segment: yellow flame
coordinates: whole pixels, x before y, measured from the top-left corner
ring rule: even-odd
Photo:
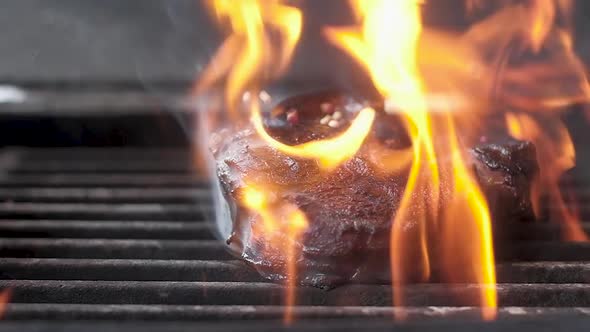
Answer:
[[[283,0],[242,0],[238,1],[228,0],[209,0],[208,3],[221,23],[227,22],[231,30],[231,34],[217,51],[212,61],[201,74],[195,90],[197,95],[226,78],[225,103],[234,117],[237,107],[242,95],[246,90],[257,87],[265,80],[275,79],[284,72],[290,62],[302,28],[302,14],[297,8],[285,5]],[[279,32],[281,37],[279,43],[272,41],[266,28],[271,28]]]
[[[386,99],[386,105],[390,104],[402,109],[407,121],[407,127],[413,141],[420,145],[417,151],[424,151],[427,159],[425,162],[429,167],[434,187],[438,187],[438,170],[431,132],[431,120],[427,113],[426,99],[422,82],[418,73],[416,49],[421,30],[419,5],[423,1],[413,0],[398,0],[392,1],[378,0],[376,1],[350,1],[358,18],[363,22],[361,31],[349,29],[333,28],[325,28],[325,34],[329,40],[349,53],[370,72],[374,85]]]
[[[556,8],[551,1],[543,0],[533,0],[531,8],[532,22],[530,25],[530,33],[529,37],[531,44],[533,50],[537,52],[540,50],[548,34],[552,27],[552,23],[556,14]]]
[[[194,89],[197,96],[221,83],[225,84],[224,96],[225,106],[230,113],[230,119],[239,120],[240,103],[245,91],[257,96],[261,86],[283,74],[289,64],[302,29],[302,16],[299,9],[286,5],[286,0],[210,0],[206,2],[220,23],[228,25],[230,34],[215,54],[211,62],[202,73]],[[285,320],[288,324],[292,319],[292,307],[295,303],[294,287],[296,278],[296,244],[301,232],[308,226],[304,214],[294,207],[277,206],[276,198],[272,196],[271,191],[262,184],[247,184],[241,193],[243,206],[257,213],[263,224],[256,224],[252,231],[255,236],[261,236],[263,241],[283,249],[288,286],[285,298],[286,303]],[[254,117],[259,116],[258,108],[250,110]],[[271,31],[278,32],[278,39],[271,37]],[[261,134],[266,134],[263,128],[257,128]],[[288,216],[283,215],[287,210],[292,211]],[[282,233],[287,239],[280,238]]]
[[[482,299],[481,303],[484,308],[482,312],[484,319],[492,319],[496,317],[497,295],[495,286],[496,284],[495,261],[493,247],[493,241],[490,212],[486,200],[477,183],[466,167],[455,131],[455,127],[450,116],[446,116],[449,122],[450,132],[449,138],[452,153],[453,185],[453,194],[452,201],[448,209],[455,213],[450,213],[445,219],[446,227],[465,227],[464,223],[457,222],[461,216],[475,223],[475,231],[461,234],[462,238],[444,239],[448,241],[466,241],[471,236],[476,237],[470,239],[476,247],[471,253],[469,248],[462,250],[461,255],[472,254],[470,265],[475,267],[476,280],[482,285]]]
[[[296,302],[296,298],[295,294],[297,285],[296,281],[297,271],[297,258],[299,254],[297,250],[296,239],[299,239],[301,235],[309,226],[305,214],[295,207],[293,210],[288,216],[288,222],[287,233],[288,239],[285,252],[287,260],[286,264],[287,286],[288,291],[287,292],[285,302],[286,308],[284,319],[286,323],[291,323],[293,320],[293,308]]]
[[[260,240],[264,242],[266,246],[266,250],[270,251],[268,257],[279,257],[283,254],[286,278],[286,284],[284,322],[288,324],[292,322],[293,318],[293,307],[296,303],[297,267],[297,259],[300,253],[298,243],[303,233],[308,227],[308,222],[304,213],[295,206],[284,202],[278,202],[272,197],[271,190],[262,186],[258,186],[246,184],[242,190],[241,194],[242,196],[241,203],[246,207],[257,214],[262,221],[262,227],[254,227],[251,236],[256,237],[262,237]],[[280,264],[280,262],[272,262],[275,264]]]
[[[328,39],[356,59],[370,74],[376,88],[386,100],[386,112],[399,112],[412,142],[410,149],[393,151],[369,146],[365,152],[377,171],[395,172],[410,168],[404,194],[393,220],[391,251],[392,276],[395,287],[409,281],[408,272],[411,264],[420,263],[423,281],[429,278],[434,251],[430,250],[434,242],[440,240],[443,248],[452,248],[443,253],[448,279],[476,282],[483,286],[479,297],[485,319],[494,318],[497,301],[490,215],[486,201],[462,153],[462,141],[471,139],[478,123],[474,122],[482,111],[489,111],[487,97],[512,107],[527,111],[536,115],[507,114],[506,127],[513,137],[533,141],[537,147],[541,174],[531,190],[535,212],[539,211],[538,199],[545,192],[557,206],[553,213],[566,224],[567,236],[569,240],[587,240],[574,213],[567,208],[557,185],[562,174],[574,165],[575,152],[568,132],[554,109],[590,99],[590,89],[583,64],[574,53],[569,15],[573,9],[571,0],[486,1],[466,0],[469,10],[498,9],[495,13],[474,24],[464,34],[442,33],[422,27],[419,0],[350,0],[358,25],[352,28],[329,28],[324,31]],[[260,88],[285,72],[301,33],[302,16],[299,10],[286,4],[287,0],[209,0],[219,22],[228,25],[230,34],[203,73],[195,89],[198,94],[224,81],[225,103],[232,115],[236,116],[242,95],[248,91],[255,95]],[[259,183],[247,185],[242,193],[242,204],[258,214],[262,221],[259,235],[285,252],[288,288],[292,291],[296,273],[297,241],[308,224],[304,214],[295,207],[274,200],[272,188]],[[335,137],[294,146],[287,145],[273,138],[266,132],[257,100],[248,104],[250,121],[261,138],[270,146],[290,156],[317,160],[322,169],[330,170],[354,156],[364,143],[375,120],[375,110],[364,108],[345,131]],[[535,60],[515,65],[510,62],[511,54],[524,50],[534,52]],[[287,292],[285,320],[292,320],[291,305],[295,303],[294,294]],[[470,115],[450,115],[452,105],[470,110]],[[444,124],[434,122],[433,106],[448,119]],[[403,303],[403,289],[398,288],[393,297],[397,305]],[[269,29],[279,33],[279,40],[272,39]],[[453,183],[450,192],[440,189],[447,183]],[[288,241],[276,234],[288,234]]]
[[[393,295],[396,304],[401,306],[403,298],[401,286],[407,281],[406,269],[410,263],[407,257],[411,251],[417,251],[421,261],[423,278],[428,278],[430,273],[428,230],[439,227],[440,179],[438,160],[433,137],[451,137],[450,152],[453,156],[451,177],[457,188],[449,209],[455,213],[447,217],[456,219],[468,216],[477,224],[473,238],[479,239],[470,263],[477,271],[474,281],[484,285],[495,285],[495,275],[490,218],[487,204],[476,183],[472,178],[460,155],[461,151],[457,145],[454,130],[438,131],[433,128],[431,116],[428,112],[426,92],[418,66],[418,43],[422,31],[420,6],[421,0],[382,0],[368,1],[356,0],[351,2],[354,11],[361,24],[361,29],[331,28],[325,30],[327,38],[350,54],[365,67],[372,77],[374,85],[386,99],[386,104],[395,104],[403,116],[413,145],[413,160],[404,194],[393,221],[391,251],[392,277],[396,290]],[[494,287],[483,287],[481,295],[482,307],[496,308],[497,301]],[[418,234],[409,236],[406,225],[417,224]],[[485,310],[483,318],[493,318],[495,311]],[[470,194],[466,199],[457,199],[464,189]],[[469,239],[469,233],[463,239]],[[443,239],[449,241],[458,239]]]
[[[243,197],[242,203],[248,208],[256,212],[260,215],[263,222],[265,230],[269,232],[274,232],[277,228],[276,223],[273,216],[269,211],[269,203],[267,197],[262,189],[259,189],[252,185],[246,185],[242,193]]]
[[[276,78],[284,72],[290,61],[301,32],[302,24],[302,15],[298,9],[283,4],[287,1],[273,0],[243,0],[239,1],[221,0],[209,1],[219,20],[228,21],[232,32],[218,51],[210,65],[203,71],[196,89],[197,93],[212,86],[227,75],[227,85],[225,91],[226,105],[233,114],[238,102],[245,91],[254,89],[266,80]],[[373,109],[367,108],[363,110],[344,133],[335,138],[307,143],[300,146],[290,146],[273,139],[264,128],[257,101],[253,100],[249,105],[251,109],[251,120],[258,134],[271,146],[289,155],[318,160],[321,167],[331,169],[353,156],[360,147],[370,130],[375,114]],[[266,30],[267,27],[272,27],[281,34],[280,46],[274,46]],[[270,73],[270,77],[263,76]]]
[[[320,166],[325,169],[332,169],[356,154],[371,129],[375,116],[375,112],[371,107],[367,107],[361,110],[350,126],[344,132],[337,136],[332,138],[310,142],[294,146],[288,145],[280,142],[271,137],[265,130],[261,118],[260,112],[253,111],[251,120],[256,130],[263,140],[270,146],[288,155],[292,156],[317,160]]]

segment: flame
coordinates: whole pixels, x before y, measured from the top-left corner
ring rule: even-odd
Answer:
[[[525,14],[520,17],[519,21],[514,24],[523,27],[523,34],[528,40],[530,46],[536,51],[540,50],[545,39],[551,30],[553,21],[559,11],[567,11],[571,10],[571,0],[525,0],[516,5],[527,9]],[[494,5],[502,7],[507,7],[514,4],[509,0],[500,0],[493,3],[485,0],[466,0],[466,6],[468,13],[472,14],[483,9],[490,5]],[[500,29],[507,27],[496,27]]]
[[[532,141],[537,149],[537,157],[541,175],[535,180],[531,189],[531,196],[535,212],[538,217],[542,213],[540,200],[546,195],[552,206],[549,219],[562,222],[564,226],[564,239],[570,241],[587,241],[588,237],[582,229],[576,211],[568,209],[559,186],[560,179],[565,172],[575,166],[575,149],[567,128],[561,119],[560,109],[575,103],[590,101],[590,88],[583,64],[574,52],[570,18],[574,3],[570,0],[532,0],[528,3],[531,10],[528,14],[530,18],[528,44],[533,52],[538,53],[544,46],[545,57],[514,69],[505,70],[502,80],[513,87],[519,88],[520,95],[508,97],[509,102],[520,110],[530,111],[530,114],[519,112],[509,112],[505,116],[507,130],[514,138]],[[521,87],[541,87],[538,92],[522,93]],[[565,23],[557,25],[558,18]]]
[[[293,321],[293,313],[292,309],[296,302],[297,259],[300,254],[298,242],[302,234],[308,227],[308,222],[305,214],[293,205],[277,201],[271,193],[270,188],[258,187],[255,185],[246,184],[242,192],[242,204],[256,214],[262,222],[262,227],[254,227],[252,235],[264,242],[266,250],[273,251],[268,257],[276,257],[278,252],[284,254],[284,262],[272,262],[276,264],[284,264],[286,276],[286,286],[285,303],[286,309],[284,315],[285,324]]]
[[[540,199],[546,194],[553,204],[552,219],[564,221],[567,240],[584,241],[588,238],[581,228],[575,211],[568,209],[558,184],[563,174],[575,165],[575,150],[567,129],[560,119],[561,109],[574,103],[590,102],[590,88],[583,64],[574,52],[571,20],[572,0],[466,0],[466,9],[477,19],[463,32],[436,31],[422,26],[421,0],[349,0],[358,25],[344,28],[328,27],[324,32],[328,40],[354,58],[370,74],[373,84],[385,100],[385,112],[398,114],[413,145],[403,150],[384,149],[368,140],[377,112],[369,106],[360,111],[349,127],[334,137],[295,145],[287,145],[272,137],[264,127],[263,112],[257,98],[244,99],[243,95],[257,96],[264,86],[279,78],[288,68],[302,30],[302,13],[284,0],[208,0],[209,7],[220,23],[228,27],[229,35],[202,74],[194,90],[198,95],[223,84],[224,102],[232,121],[248,120],[263,142],[286,155],[315,160],[323,171],[332,171],[361,151],[376,168],[376,174],[409,171],[404,193],[392,221],[390,252],[395,305],[403,305],[405,284],[413,280],[413,268],[418,261],[421,280],[429,280],[435,267],[441,267],[440,277],[446,281],[476,283],[481,286],[478,298],[484,319],[493,319],[496,314],[497,301],[492,229],[489,206],[463,152],[489,130],[482,118],[500,107],[512,110],[505,114],[505,129],[514,138],[532,141],[537,148],[537,156],[541,170],[530,191],[536,215],[541,213]],[[307,217],[297,206],[280,200],[271,185],[246,181],[241,192],[241,205],[257,216],[251,234],[280,258],[286,272],[285,322],[293,320],[292,307],[296,301],[294,290],[302,236],[308,227]]]
[[[288,155],[298,157],[312,159],[316,159],[321,167],[325,169],[332,169],[354,156],[362,144],[371,129],[375,116],[375,111],[369,107],[362,109],[347,130],[341,134],[335,137],[323,140],[313,141],[295,146],[291,146],[280,142],[271,137],[265,130],[261,118],[260,112],[254,110],[251,120],[256,130],[262,139],[270,146]]]
[[[493,78],[490,89],[501,87],[500,91],[491,91],[492,96],[511,107],[532,112],[545,112],[576,103],[590,101],[590,88],[583,64],[574,52],[570,18],[573,6],[571,0],[527,0],[523,1],[505,1],[493,2],[501,8],[485,19],[471,26],[465,34],[460,37],[460,44],[472,49],[479,59],[467,59],[478,63],[479,68],[490,68],[484,71],[485,76]],[[493,3],[488,1],[471,0],[470,8],[476,8]],[[509,63],[514,57],[523,54],[528,59],[519,63]]]
[[[286,306],[285,317],[284,316],[285,322],[290,323],[293,319],[293,308],[296,302],[296,298],[295,294],[297,285],[296,274],[297,276],[297,262],[296,258],[299,254],[297,247],[296,241],[308,227],[308,222],[305,214],[296,208],[293,208],[292,212],[289,213],[287,230],[288,238],[285,251],[287,259],[286,265],[287,283],[287,292],[285,302]]]
[[[284,0],[211,0],[207,3],[221,24],[227,24],[231,33],[214,55],[213,60],[201,74],[200,78],[194,89],[194,93],[199,95],[225,80],[225,107],[229,110],[232,120],[239,120],[243,94],[259,96],[260,86],[277,78],[284,73],[290,62],[302,28],[302,16],[299,9],[285,4]],[[285,256],[285,267],[287,278],[285,301],[286,308],[284,317],[286,324],[292,321],[292,307],[296,301],[294,288],[296,277],[297,242],[300,236],[307,227],[306,216],[294,206],[278,205],[270,191],[262,184],[247,184],[242,193],[242,205],[257,214],[262,223],[256,225],[252,232],[266,244],[279,249]],[[281,143],[275,141],[268,135],[263,127],[256,97],[249,104],[252,122],[262,138],[268,141],[271,146],[282,147]],[[353,142],[344,138],[335,140],[326,145],[335,148],[340,148],[344,144],[360,145],[363,141]],[[358,118],[372,121],[373,113],[366,111]],[[349,131],[357,132],[363,130],[362,124],[355,124]],[[279,33],[278,41],[272,38],[269,29]],[[319,148],[311,146],[312,152]],[[311,148],[304,147],[305,152]]]
[[[244,190],[243,195],[244,198],[242,203],[247,207],[252,210],[257,212],[260,216],[264,224],[264,227],[267,231],[272,232],[276,231],[276,224],[273,215],[269,212],[268,207],[268,199],[262,190],[258,189],[253,186],[247,185]]]
[[[574,167],[575,163],[575,149],[568,131],[559,118],[559,114],[546,114],[544,122],[550,125],[540,126],[541,119],[537,119],[532,115],[525,114],[507,113],[505,117],[510,134],[517,139],[532,141],[537,148],[537,157],[540,168],[540,175],[532,189],[531,195],[537,216],[541,214],[539,202],[543,194],[547,194],[551,204],[550,213],[551,220],[560,221],[564,224],[564,239],[570,241],[587,241],[588,237],[583,230],[576,212],[569,209],[564,200],[563,195],[559,187],[559,182],[564,172]]]
[[[232,33],[219,49],[213,60],[203,72],[195,89],[196,94],[212,86],[227,75],[227,85],[225,91],[225,103],[233,113],[244,92],[254,95],[259,95],[253,89],[264,81],[263,73],[270,73],[268,80],[279,77],[287,68],[300,35],[302,26],[302,15],[298,9],[282,4],[287,1],[272,0],[268,1],[252,0],[236,1],[222,0],[212,0],[211,4],[219,20],[229,20]],[[375,111],[370,108],[363,109],[347,130],[337,137],[295,146],[286,145],[272,138],[264,128],[259,106],[256,98],[251,98],[249,105],[251,115],[250,119],[259,135],[271,146],[289,155],[318,160],[320,166],[326,169],[332,169],[356,154],[370,130],[375,116]],[[272,48],[266,27],[271,27],[281,33],[280,46]]]
[[[232,33],[225,41],[215,54],[213,60],[201,74],[199,81],[195,88],[195,93],[200,94],[226,77],[227,83],[225,90],[225,104],[235,119],[237,107],[243,93],[254,86],[261,84],[263,79],[271,80],[281,75],[287,68],[300,35],[302,27],[302,14],[297,8],[285,5],[283,0],[242,0],[238,1],[226,0],[208,0],[209,7],[214,11],[220,23],[228,23]],[[280,34],[280,44],[273,43],[266,28],[272,28]]]
[[[406,128],[412,141],[413,159],[404,194],[393,221],[391,251],[392,279],[396,290],[393,295],[396,306],[403,304],[403,290],[401,286],[407,281],[406,268],[413,263],[408,260],[409,252],[416,251],[421,258],[422,276],[424,280],[429,278],[431,268],[428,235],[428,229],[446,228],[452,222],[457,229],[465,228],[462,221],[467,220],[475,225],[469,234],[461,234],[456,231],[443,240],[454,244],[466,241],[477,244],[470,247],[458,248],[464,256],[468,256],[468,263],[475,272],[472,281],[493,287],[482,287],[481,300],[482,307],[494,309],[497,305],[495,289],[495,272],[490,217],[486,202],[476,182],[462,159],[453,124],[445,128],[434,128],[427,104],[427,91],[419,69],[417,50],[422,29],[420,7],[421,1],[411,0],[382,0],[368,1],[356,0],[350,2],[361,25],[360,29],[329,28],[325,30],[327,38],[336,45],[346,51],[364,66],[370,74],[374,84],[386,100],[386,104],[394,104],[405,120]],[[451,178],[454,184],[452,196],[443,216],[439,215],[441,199],[441,175]],[[451,171],[440,174],[439,155],[453,155]],[[443,153],[444,147],[436,149],[433,137],[450,137],[449,149]],[[484,310],[483,315],[485,319],[494,318],[495,310]],[[407,227],[412,224],[417,224],[418,234],[409,234]],[[453,260],[452,254],[448,259]]]
[[[493,247],[491,219],[487,203],[477,183],[468,170],[462,155],[462,149],[459,144],[451,115],[447,117],[450,143],[452,176],[454,180],[452,198],[445,212],[443,231],[443,242],[455,247],[457,243],[468,241],[469,245],[461,247],[457,250],[445,250],[446,257],[445,262],[450,262],[446,271],[451,275],[457,273],[461,274],[473,272],[474,276],[468,276],[468,280],[475,280],[482,286],[481,303],[483,307],[482,316],[487,320],[495,318],[497,302],[495,267],[495,261]],[[474,268],[471,272],[464,266],[470,266]],[[460,263],[460,270],[456,270],[456,263]],[[459,281],[465,277],[458,276]]]

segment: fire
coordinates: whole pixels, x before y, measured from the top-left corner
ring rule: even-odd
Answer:
[[[257,89],[265,80],[271,80],[281,75],[288,66],[302,29],[302,17],[300,11],[294,7],[282,4],[287,1],[275,0],[266,1],[246,0],[237,2],[226,0],[213,0],[212,7],[220,20],[229,20],[232,33],[218,50],[213,62],[204,70],[196,88],[196,94],[214,85],[225,76],[228,84],[225,89],[225,103],[234,114],[241,96],[247,91],[250,95],[258,96]],[[347,130],[337,137],[320,141],[316,141],[298,146],[289,146],[274,139],[265,131],[259,105],[256,98],[250,98],[250,119],[261,138],[271,146],[290,155],[305,158],[316,159],[323,168],[332,169],[353,156],[360,147],[368,134],[375,116],[375,111],[368,107],[362,110]],[[279,46],[273,48],[267,28],[273,28],[281,34]],[[264,73],[270,73],[269,77],[264,77]]]
[[[361,24],[361,30],[332,28],[325,30],[328,39],[348,52],[368,70],[376,87],[386,99],[386,104],[395,104],[405,119],[406,127],[412,141],[413,159],[403,198],[393,221],[390,250],[393,282],[396,289],[393,295],[397,306],[403,304],[402,286],[407,280],[405,272],[411,263],[407,261],[408,252],[419,251],[422,258],[423,280],[429,279],[431,269],[428,234],[430,229],[442,229],[444,234],[449,234],[441,240],[453,244],[469,241],[477,244],[457,249],[470,267],[462,270],[477,271],[473,276],[465,275],[470,281],[489,286],[495,284],[495,273],[489,210],[484,197],[463,160],[454,129],[454,119],[448,115],[449,125],[435,127],[426,102],[427,89],[422,79],[418,63],[418,44],[422,30],[420,6],[421,1],[404,0],[356,1],[351,2],[353,9]],[[443,215],[439,213],[441,198],[441,177],[453,182],[453,192]],[[483,287],[481,297],[482,307],[495,308],[497,304],[495,289],[491,287]],[[439,165],[439,156],[452,155],[451,169]],[[419,234],[412,236],[406,230],[412,223],[418,223]],[[449,137],[449,142],[436,147],[434,137]],[[495,311],[484,311],[484,318],[494,318]],[[468,227],[474,223],[467,235],[456,231]],[[447,255],[451,265],[456,264],[452,255]]]
[[[286,264],[287,278],[287,291],[285,303],[287,308],[285,314],[285,322],[290,323],[293,319],[293,308],[296,302],[295,292],[297,285],[296,277],[297,273],[297,262],[296,258],[300,254],[297,250],[296,239],[300,238],[302,232],[308,228],[308,222],[305,214],[296,208],[293,208],[292,212],[289,213],[287,230],[288,240],[285,245],[286,249],[285,251],[287,260]]]
[[[490,93],[502,103],[519,110],[533,112],[554,112],[559,108],[577,103],[590,101],[590,88],[583,64],[574,52],[570,18],[573,6],[571,0],[526,0],[510,2],[485,19],[472,25],[460,40],[462,44],[475,50],[481,60],[476,60],[480,68],[488,68],[484,74],[493,79]],[[472,8],[476,8],[488,2],[472,0]],[[511,63],[514,58],[524,57],[528,60]]]
[[[285,302],[286,308],[284,319],[286,323],[290,323],[293,318],[293,314],[292,309],[296,302],[295,292],[296,288],[297,264],[297,258],[300,254],[297,243],[302,234],[308,227],[308,222],[305,214],[296,207],[289,204],[284,204],[274,198],[269,192],[273,192],[267,188],[258,188],[254,185],[247,185],[242,194],[243,199],[242,203],[248,208],[258,215],[262,221],[262,227],[254,227],[252,236],[259,238],[263,241],[267,250],[272,251],[278,251],[284,253],[285,261],[281,263],[284,264],[287,278],[286,283],[287,290],[285,296]],[[268,254],[276,256],[276,252]],[[274,262],[278,265],[282,262]]]
[[[495,317],[497,303],[495,265],[492,235],[491,220],[488,205],[478,185],[467,168],[462,155],[452,119],[448,115],[451,160],[452,176],[454,181],[451,202],[445,212],[443,231],[443,247],[449,245],[453,247],[461,241],[470,241],[469,244],[456,250],[445,250],[443,254],[448,265],[447,271],[451,279],[464,280],[475,281],[482,285],[481,302],[483,309],[482,314],[485,319],[491,319]],[[458,262],[463,270],[455,270]],[[474,267],[471,271],[464,266]],[[454,276],[455,272],[464,275]]]
[[[244,191],[243,196],[243,204],[250,209],[258,213],[260,216],[264,224],[264,228],[270,232],[276,231],[277,226],[275,222],[273,216],[268,209],[268,198],[261,189],[258,189],[251,185],[247,185]]]
[[[1,291],[0,292],[0,316],[2,316],[4,315],[8,304],[12,295],[12,290],[10,289],[5,289]]]
[[[539,92],[533,91],[533,98],[525,94],[521,96],[509,96],[507,102],[531,113],[508,112],[505,117],[507,129],[511,136],[518,139],[531,141],[535,144],[540,168],[540,175],[535,181],[531,189],[531,196],[537,217],[541,215],[541,199],[546,196],[552,206],[549,219],[562,222],[564,227],[564,239],[570,241],[587,241],[588,237],[582,229],[576,212],[568,209],[559,186],[560,180],[565,172],[575,166],[575,149],[567,128],[561,119],[560,108],[576,103],[590,101],[590,89],[583,65],[574,52],[570,19],[573,3],[569,0],[535,0],[529,2],[528,20],[532,23],[517,25],[523,29],[529,28],[523,39],[534,54],[545,53],[539,60],[518,68],[508,69],[502,78],[506,83],[518,88],[539,87]],[[512,13],[516,8],[506,7],[504,13]],[[557,24],[558,18],[566,23]]]
[[[376,174],[402,173],[407,176],[405,190],[392,221],[390,251],[394,304],[404,305],[404,285],[414,281],[416,264],[422,281],[438,278],[448,282],[471,283],[481,286],[477,298],[484,319],[495,318],[497,303],[495,264],[490,209],[465,152],[488,133],[498,131],[535,144],[541,170],[530,191],[536,215],[541,215],[541,201],[546,195],[553,205],[552,218],[564,222],[567,240],[587,241],[574,211],[568,209],[558,185],[563,174],[575,165],[575,150],[567,129],[560,118],[562,107],[590,100],[590,88],[583,64],[574,52],[569,16],[573,7],[569,0],[510,0],[500,1],[465,0],[466,8],[475,18],[480,11],[493,10],[461,32],[433,30],[422,24],[421,0],[349,0],[357,21],[354,27],[327,27],[324,31],[328,40],[356,60],[369,74],[375,87],[385,101],[385,112],[399,116],[411,141],[410,148],[394,150],[370,143],[370,135],[379,112],[369,106],[362,109],[348,127],[335,136],[296,145],[288,145],[272,137],[265,129],[265,111],[257,97],[265,86],[279,78],[288,68],[302,31],[302,12],[284,0],[208,0],[209,7],[219,22],[227,27],[228,35],[194,88],[198,95],[216,88],[222,88],[225,107],[233,124],[252,127],[265,145],[291,157],[314,160],[323,172],[329,173],[359,154],[368,158]],[[270,184],[246,181],[240,192],[240,207],[248,210],[255,218],[251,235],[279,260],[277,264],[286,269],[285,322],[292,321],[298,262],[305,233],[312,222],[296,204],[282,201],[277,189]],[[496,128],[485,121],[495,114],[505,121]]]
[[[235,119],[239,101],[244,92],[251,88],[262,83],[262,79],[271,80],[279,76],[286,70],[301,32],[302,26],[302,15],[298,9],[282,4],[286,1],[276,0],[243,0],[239,1],[225,0],[209,0],[208,3],[220,23],[228,23],[231,34],[217,51],[213,58],[214,59],[201,74],[199,81],[194,92],[198,94],[225,78],[227,82],[225,89],[225,103]],[[277,47],[270,39],[267,28],[272,28],[280,34],[281,42]]]
[[[265,141],[272,147],[287,154],[292,156],[317,160],[321,167],[327,169],[332,169],[354,156],[366,137],[368,135],[375,117],[375,112],[371,107],[367,107],[360,111],[360,112],[346,131],[336,137],[322,140],[314,141],[295,146],[288,145],[274,139],[265,131],[261,117],[260,112],[255,110],[252,115],[252,122],[254,127],[261,137]]]

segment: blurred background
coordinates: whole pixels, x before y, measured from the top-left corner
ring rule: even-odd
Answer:
[[[217,30],[211,23],[199,0],[125,0],[7,0],[2,2],[0,14],[0,43],[2,51],[0,65],[0,82],[10,80],[40,82],[121,80],[139,82],[148,82],[172,80],[192,80],[200,67],[206,63],[221,40]],[[340,62],[334,63],[336,52],[325,44],[319,32],[319,25],[345,23],[349,17],[344,0],[299,0],[305,14],[304,34],[295,56],[292,73],[299,75],[327,76]],[[426,14],[431,23],[444,24],[460,22],[463,7],[460,0],[431,0],[429,6],[436,16]],[[589,22],[590,1],[577,1],[576,18],[577,28],[576,45],[587,60],[590,51],[590,30],[583,27]]]

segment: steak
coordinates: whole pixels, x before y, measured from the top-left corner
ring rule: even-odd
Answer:
[[[277,205],[286,204],[298,207],[307,217],[309,226],[298,239],[296,244],[300,254],[297,260],[298,280],[300,284],[326,288],[348,282],[390,282],[389,248],[392,220],[400,203],[407,179],[407,172],[384,173],[370,156],[368,147],[377,145],[386,149],[401,149],[412,146],[398,116],[378,111],[371,132],[356,155],[329,172],[322,171],[314,160],[293,157],[268,146],[248,124],[238,129],[228,128],[213,133],[211,147],[218,178],[219,203],[223,212],[218,219],[218,227],[232,252],[249,262],[265,277],[277,281],[285,280],[286,274],[284,251],[262,237],[252,235],[256,224],[262,222],[258,214],[244,206],[241,194],[246,186],[254,184],[263,185],[272,196]],[[468,160],[488,200],[493,220],[525,221],[534,219],[529,193],[531,183],[538,172],[535,149],[532,143],[506,139],[501,142],[480,144],[469,150]],[[264,123],[266,130],[273,138],[292,145],[333,136],[344,130],[358,111],[368,104],[336,93],[322,93],[295,97],[287,100],[265,114]],[[381,105],[373,103],[372,107],[379,109]]]

